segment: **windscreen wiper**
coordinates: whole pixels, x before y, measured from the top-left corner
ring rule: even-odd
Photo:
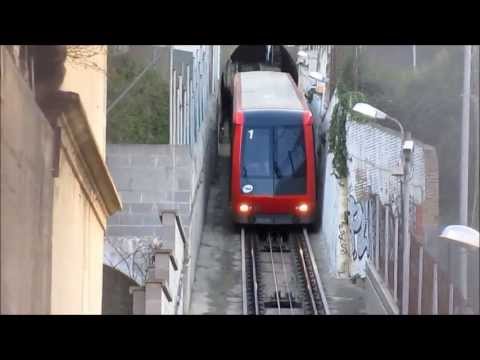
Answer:
[[[274,161],[273,165],[275,174],[278,178],[282,178],[284,176],[281,173],[281,172],[276,161]]]
[[[295,172],[295,168],[292,157],[292,151],[288,151],[288,155],[292,170],[292,174],[296,173]]]

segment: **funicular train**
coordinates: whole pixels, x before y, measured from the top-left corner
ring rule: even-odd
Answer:
[[[231,159],[230,182],[230,203],[233,219],[235,224],[288,225],[300,224],[318,227],[316,176],[316,161],[312,115],[303,96],[288,73],[275,71],[248,71],[235,73],[233,84],[233,113],[231,123]]]

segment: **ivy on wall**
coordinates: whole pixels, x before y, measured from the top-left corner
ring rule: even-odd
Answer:
[[[346,124],[347,120],[363,122],[369,121],[366,117],[352,111],[353,106],[360,102],[366,102],[366,96],[361,92],[353,90],[354,86],[354,73],[353,60],[349,58],[346,62],[337,86],[337,95],[338,101],[333,110],[331,122],[328,134],[329,153],[333,153],[333,175],[338,179],[343,179],[347,177],[348,173],[347,159],[346,130]]]

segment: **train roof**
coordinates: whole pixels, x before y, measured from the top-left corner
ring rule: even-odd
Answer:
[[[240,110],[276,109],[294,110],[303,111],[307,110],[304,102],[295,84],[288,73],[269,71],[253,71],[249,72],[242,72],[237,74],[235,94],[240,93],[240,99],[238,99],[238,106]]]

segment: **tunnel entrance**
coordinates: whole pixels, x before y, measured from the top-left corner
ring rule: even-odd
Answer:
[[[233,52],[227,61],[222,73],[221,86],[221,94],[222,114],[220,127],[223,133],[226,130],[225,125],[230,123],[233,110],[232,94],[234,77],[237,72],[254,71],[277,71],[289,73],[296,85],[298,82],[298,73],[295,61],[284,46],[280,45],[239,45]]]
[[[272,70],[277,69],[282,72],[286,72],[290,74],[297,85],[298,81],[298,73],[295,61],[294,60],[284,46],[280,45],[239,45],[231,55],[225,70],[228,70],[229,62],[232,64],[237,65],[238,71]]]

